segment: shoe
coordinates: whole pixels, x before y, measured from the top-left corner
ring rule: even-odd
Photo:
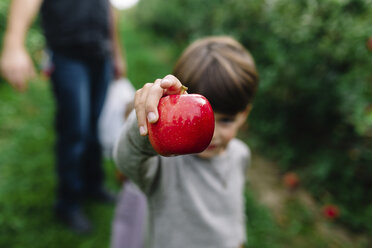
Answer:
[[[110,203],[115,203],[117,198],[115,194],[111,192],[106,189],[102,189],[96,192],[91,192],[87,194],[87,198],[91,200],[97,201],[103,203],[107,203],[112,204]]]
[[[92,226],[90,222],[85,216],[82,211],[79,210],[75,210],[68,213],[58,213],[57,211],[56,215],[57,219],[67,225],[70,229],[79,234],[89,234],[92,230]]]

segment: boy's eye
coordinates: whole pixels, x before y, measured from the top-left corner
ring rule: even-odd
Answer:
[[[234,118],[232,117],[221,117],[223,118],[219,118],[217,121],[222,124],[227,124],[233,122],[234,122]]]

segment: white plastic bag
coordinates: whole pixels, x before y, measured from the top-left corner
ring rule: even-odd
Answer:
[[[127,78],[122,78],[112,82],[109,87],[106,98],[101,115],[99,120],[98,129],[99,133],[99,137],[103,150],[104,156],[111,159],[113,147],[123,125],[125,121],[125,115],[127,104],[134,100],[135,89]]]

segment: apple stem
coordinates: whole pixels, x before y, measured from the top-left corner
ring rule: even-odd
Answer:
[[[183,85],[181,87],[180,94],[184,94],[188,89],[189,88]]]

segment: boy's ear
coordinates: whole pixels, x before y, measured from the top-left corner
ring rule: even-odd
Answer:
[[[251,111],[253,107],[252,103],[250,103],[250,105],[249,103],[243,112],[244,113],[246,118],[247,118]]]
[[[241,127],[246,123],[247,117],[248,117],[250,112],[252,109],[253,105],[251,104],[249,104],[243,111],[239,113],[239,126]]]

